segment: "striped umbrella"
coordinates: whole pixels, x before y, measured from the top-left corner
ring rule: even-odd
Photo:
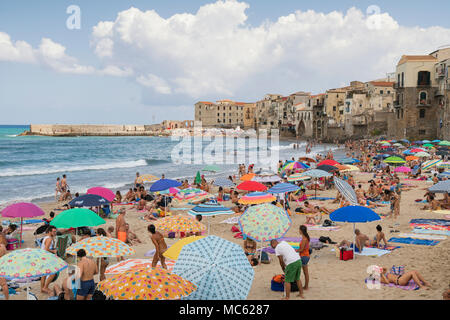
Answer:
[[[219,215],[230,215],[235,214],[235,212],[229,208],[223,206],[219,204],[215,201],[211,201],[203,204],[200,204],[197,206],[188,211],[188,214],[194,217],[199,214],[205,217],[207,217]],[[208,233],[209,235],[210,227],[210,222],[208,219]]]
[[[268,192],[273,194],[277,194],[291,192],[296,191],[300,189],[300,187],[290,183],[278,183],[267,191]]]
[[[272,202],[276,200],[276,198],[270,194],[269,193],[261,192],[254,192],[246,195],[242,197],[239,201],[239,203],[246,205],[253,204],[259,204]]]
[[[276,182],[278,182],[282,180],[278,175],[273,175],[269,176],[256,176],[252,181],[263,183]]]
[[[438,165],[443,162],[441,161],[443,160],[438,159],[435,159],[427,161],[422,164],[422,169],[425,170],[437,165]]]
[[[297,162],[290,162],[284,165],[281,169],[281,171],[291,170],[296,169],[305,169],[309,168],[309,166],[301,162],[295,161]]]
[[[358,205],[358,201],[356,193],[353,189],[347,182],[336,177],[334,177],[334,183],[339,192],[349,201],[351,205]]]
[[[415,154],[415,156],[420,157],[430,157],[431,155],[429,153],[425,152],[419,152]]]
[[[214,180],[213,185],[223,187],[234,187],[235,185],[230,179],[226,178],[218,178]]]
[[[444,162],[440,163],[436,166],[441,169],[442,168],[446,169],[446,170],[450,169],[450,162]]]
[[[307,180],[311,179],[311,177],[302,175],[302,173],[296,173],[287,177],[288,182],[292,182],[299,181]]]
[[[311,169],[299,174],[302,176],[308,176],[313,178],[330,177],[333,175],[325,171],[316,169]]]

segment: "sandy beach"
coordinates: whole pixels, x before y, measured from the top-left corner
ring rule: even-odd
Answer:
[[[450,280],[450,272],[448,267],[450,260],[450,243],[448,239],[434,246],[399,244],[400,248],[380,257],[356,256],[356,260],[340,261],[332,250],[333,246],[329,245],[319,250],[313,250],[309,264],[310,288],[304,292],[305,300],[333,299],[346,300],[358,299],[371,300],[436,299],[441,300],[443,291],[449,288]],[[417,269],[431,284],[433,289],[427,290],[422,289],[411,291],[382,286],[381,289],[369,289],[363,280],[368,276],[367,269],[370,265],[384,266],[389,268],[393,265],[404,265],[407,271]],[[405,233],[411,233],[409,221],[415,218],[430,218],[443,219],[444,215],[419,209],[424,205],[413,200],[422,199],[426,189],[433,183],[424,181],[407,181],[403,182],[416,187],[402,193],[400,215],[396,222],[400,225],[395,229]],[[262,264],[254,267],[255,275],[248,299],[255,300],[265,300],[280,299],[283,293],[271,291],[270,283],[273,276],[282,273],[278,260],[275,255],[270,255],[271,260],[270,264]],[[136,255],[128,258],[146,258],[143,254],[154,248],[147,231],[148,223],[138,219],[144,214],[128,207],[125,219],[143,243],[132,247],[136,250]],[[206,225],[210,219],[211,226],[210,233],[219,236],[242,246],[244,240],[233,238],[232,225],[220,222],[231,216],[218,216],[203,219]],[[336,223],[341,228],[337,231],[320,231],[308,230],[312,238],[327,236],[338,243],[343,240],[353,240],[353,225],[349,223]],[[376,232],[375,227],[378,223],[382,226],[388,240],[399,233],[391,233],[392,220],[383,219],[375,222],[356,224],[361,231],[372,239]],[[286,237],[299,237],[298,227],[305,222],[306,216],[292,213],[292,225]],[[33,231],[38,225],[26,225],[34,229],[24,231],[24,247],[35,247]],[[356,181],[363,183],[363,188],[367,190],[367,181],[372,178],[372,174],[358,173],[353,175]],[[46,300],[48,295],[40,292],[39,282],[34,282],[30,288],[39,300]],[[62,205],[57,203],[39,203],[39,205],[47,214]],[[336,210],[339,204],[331,204],[332,200],[318,201],[311,201],[332,210]],[[333,189],[328,191],[319,191],[318,195],[325,197],[336,197],[337,190]],[[11,300],[27,299],[23,289],[19,289],[16,295],[10,295]],[[389,206],[375,209],[377,213],[385,214],[389,212]],[[107,224],[100,226],[106,229],[109,225],[115,226],[115,220],[106,218]],[[175,243],[179,239],[165,239],[168,245]],[[174,207],[190,207],[182,203],[176,203]],[[186,212],[172,210],[172,214],[186,214]],[[73,264],[73,257],[69,256],[66,261]],[[291,204],[293,213],[298,204]],[[231,202],[224,202],[224,206],[231,206]],[[292,294],[290,299],[300,299]],[[111,266],[117,259],[111,259]],[[61,277],[56,282],[61,283]],[[306,194],[313,194],[312,190]]]

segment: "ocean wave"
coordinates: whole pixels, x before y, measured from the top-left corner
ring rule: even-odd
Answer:
[[[2,170],[0,173],[0,177],[23,176],[44,175],[48,174],[72,172],[82,171],[103,170],[139,167],[148,165],[147,160],[139,159],[141,160],[110,163],[106,164],[88,165],[73,166],[71,167],[67,166],[63,167],[60,166],[56,167],[48,167],[44,169],[32,167],[25,168],[27,167]]]
[[[153,165],[160,164],[169,163],[173,162],[171,160],[157,159],[152,158],[150,159],[146,159],[145,162],[149,165]]]

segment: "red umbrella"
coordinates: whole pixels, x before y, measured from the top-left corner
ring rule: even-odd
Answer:
[[[11,205],[6,208],[0,213],[4,217],[16,218],[20,217],[21,218],[20,241],[19,245],[21,248],[22,240],[22,221],[24,217],[30,218],[45,215],[45,213],[42,209],[35,205],[31,203],[18,203]]]
[[[237,186],[237,189],[241,190],[250,191],[266,191],[267,189],[268,188],[264,185],[258,182],[252,181],[245,181]]]
[[[93,188],[89,188],[91,189],[87,190],[87,194],[92,194],[100,196],[111,202],[115,199],[115,195],[114,192],[107,188],[101,187],[95,187]]]
[[[331,159],[326,159],[328,160],[324,160],[318,164],[317,163],[317,167],[323,165],[329,165],[331,166],[340,165],[340,163],[336,161]]]

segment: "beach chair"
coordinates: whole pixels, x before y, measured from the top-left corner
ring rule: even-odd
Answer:
[[[57,241],[56,245],[57,251],[57,256],[63,259],[65,259],[66,255],[66,250],[68,246],[70,234],[66,234],[66,235],[57,236]]]

